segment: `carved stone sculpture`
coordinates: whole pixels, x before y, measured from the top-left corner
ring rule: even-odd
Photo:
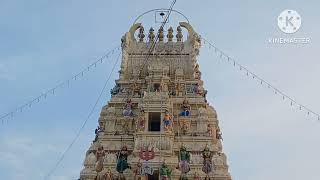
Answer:
[[[104,149],[102,145],[99,145],[98,150],[96,152],[96,157],[97,161],[95,167],[97,173],[98,171],[98,173],[102,171],[103,169],[103,161],[105,154]]]
[[[127,146],[123,146],[119,152],[117,157],[118,159],[116,169],[121,175],[127,168],[131,168],[130,167],[127,161],[127,156],[128,158],[129,153],[127,149]]]
[[[172,18],[171,24],[176,26],[153,29],[149,27],[147,34],[141,23],[134,23],[122,38],[122,50],[119,77],[115,81],[115,86],[110,90],[111,98],[102,108],[98,122],[98,126],[95,132],[96,136],[94,141],[87,151],[83,169],[80,174],[80,180],[143,179],[162,179],[183,180],[192,179],[197,180],[201,178],[225,180],[231,180],[225,156],[222,152],[222,138],[217,114],[213,107],[209,105],[205,98],[207,92],[204,88],[197,57],[201,46],[201,39],[188,22],[179,22],[179,26]],[[181,144],[185,145],[188,149],[184,148]],[[129,166],[133,165],[133,171]],[[123,147],[124,143],[128,146]]]
[[[164,123],[164,130],[167,132],[172,132],[172,118],[168,111],[166,111],[164,117],[163,121]]]
[[[124,107],[123,108],[123,116],[132,116],[133,115],[132,111],[133,105],[131,99],[128,99]]]
[[[180,148],[179,157],[179,165],[178,167],[182,174],[185,174],[189,172],[190,170],[190,165],[189,167],[190,159],[190,152],[188,152],[185,145],[183,143]]]
[[[172,169],[170,168],[169,167],[166,163],[164,160],[161,166],[160,171],[161,180],[171,180]]]
[[[213,170],[212,163],[212,154],[207,144],[202,153],[203,160],[203,164],[202,171],[207,174],[209,173]]]
[[[183,101],[181,108],[182,108],[182,113],[181,111],[180,116],[189,116],[190,114],[190,109],[191,111],[190,105],[187,99],[185,98]]]

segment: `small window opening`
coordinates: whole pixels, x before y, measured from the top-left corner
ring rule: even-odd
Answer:
[[[161,127],[161,113],[159,112],[149,112],[148,125],[149,132],[150,131],[160,131]]]

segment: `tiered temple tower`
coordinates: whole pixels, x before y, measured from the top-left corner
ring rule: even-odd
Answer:
[[[207,92],[203,87],[203,83],[197,59],[201,45],[201,40],[199,36],[193,29],[191,25],[185,22],[180,22],[175,32],[171,26],[165,33],[161,27],[156,34],[152,27],[146,35],[143,27],[140,23],[134,24],[122,38],[122,61],[118,79],[115,86],[111,91],[111,98],[107,105],[103,107],[99,120],[99,125],[96,131],[96,137],[86,154],[83,170],[80,175],[80,180],[139,179],[190,179],[231,180],[225,155],[222,151],[222,139],[216,112],[214,108],[207,103],[206,96]],[[187,37],[184,41],[182,30],[187,32]],[[155,41],[155,46],[151,52],[150,47]]]

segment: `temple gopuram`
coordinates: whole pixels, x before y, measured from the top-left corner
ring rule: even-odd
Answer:
[[[200,70],[197,59],[201,45],[201,39],[188,22],[181,22],[175,27],[154,29],[149,27],[145,29],[141,23],[135,23],[121,39],[122,45],[122,56],[119,77],[115,82],[115,86],[111,91],[111,100],[102,108],[96,131],[96,136],[86,154],[83,168],[80,174],[80,180],[111,180],[115,179],[128,180],[201,180],[205,179],[216,180],[231,180],[226,157],[222,150],[222,136],[216,111],[206,100],[207,92],[204,88]]]

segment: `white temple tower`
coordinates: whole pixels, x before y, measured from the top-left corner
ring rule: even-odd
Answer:
[[[80,180],[133,179],[186,179],[191,180],[196,179],[231,180],[225,155],[222,151],[221,134],[215,109],[206,102],[206,91],[203,87],[203,83],[197,59],[201,45],[201,40],[199,36],[193,29],[191,25],[185,22],[180,22],[178,27],[163,29],[145,31],[143,26],[139,23],[133,25],[130,29],[122,38],[122,58],[121,67],[115,87],[111,91],[111,99],[102,109],[99,120],[99,127],[96,131],[97,135],[86,155],[83,169],[80,174]],[[187,37],[183,37],[182,28],[188,33]],[[155,46],[151,53],[150,48],[155,41]]]

